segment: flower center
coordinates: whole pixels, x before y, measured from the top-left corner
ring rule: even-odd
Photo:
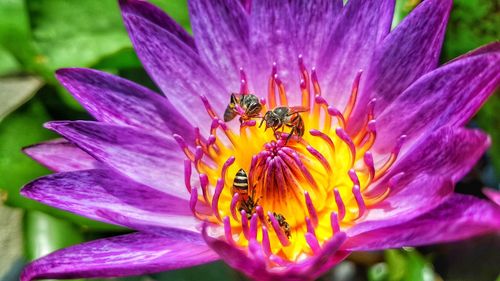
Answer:
[[[362,217],[369,206],[384,199],[390,193],[390,186],[376,194],[366,192],[369,184],[383,176],[397,158],[404,136],[384,163],[376,168],[370,150],[376,138],[376,129],[373,113],[374,99],[369,103],[368,114],[360,131],[351,136],[345,130],[356,102],[361,72],[354,79],[349,101],[343,111],[329,105],[323,97],[315,69],[310,74],[299,56],[301,100],[301,105],[289,105],[284,85],[277,75],[277,67],[273,67],[269,80],[267,99],[262,98],[258,101],[249,93],[245,72],[241,70],[241,88],[238,95],[240,102],[228,101],[235,115],[240,115],[240,132],[234,132],[211,107],[208,100],[201,97],[212,122],[208,138],[203,138],[198,129],[194,151],[180,136],[174,136],[187,157],[185,161],[185,184],[191,195],[190,207],[197,218],[224,226],[225,238],[229,243],[247,248],[250,240],[259,241],[265,254],[283,262],[296,261],[315,252],[336,233],[351,226]],[[262,107],[260,114],[245,114],[245,104],[247,112],[258,102]],[[197,170],[199,186],[192,186],[192,166]],[[280,113],[283,127],[279,125],[270,112]],[[253,103],[242,104],[241,100],[245,95]]]

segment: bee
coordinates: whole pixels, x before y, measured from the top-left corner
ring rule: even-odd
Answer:
[[[240,197],[238,204],[238,209],[241,213],[242,209],[246,212],[248,220],[249,218],[250,220],[254,212],[255,214],[255,209],[258,205],[260,198],[255,201],[255,188],[252,189],[251,195],[248,194],[249,184],[248,177],[244,169],[240,169],[236,174],[234,179],[232,188],[233,194],[238,193]]]
[[[276,136],[276,132],[285,126],[292,128],[288,136],[286,141],[288,141],[294,134],[301,138],[304,134],[305,128],[303,120],[299,113],[302,112],[308,111],[308,109],[303,107],[278,107],[270,111],[266,112],[259,126],[260,128],[265,121],[266,123],[266,128],[272,128]]]
[[[289,238],[291,238],[291,231],[290,226],[286,220],[286,219],[282,214],[273,212],[274,219],[275,218],[278,222],[280,227],[284,232],[287,236]],[[268,222],[271,223],[270,217],[269,219],[268,217]]]
[[[255,117],[259,117],[259,115],[262,109],[262,105],[258,97],[252,94],[247,94],[243,95],[232,93],[230,99],[230,101],[224,112],[224,121],[228,122],[235,118],[239,113],[240,117],[239,119],[240,123],[241,123]],[[236,105],[239,105],[244,112],[238,112]]]

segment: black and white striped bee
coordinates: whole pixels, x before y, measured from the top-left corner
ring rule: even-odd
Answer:
[[[244,169],[240,169],[236,174],[234,179],[232,188],[233,194],[238,193],[240,197],[238,205],[238,210],[241,212],[243,209],[246,213],[249,220],[255,212],[255,208],[256,208],[260,199],[255,200],[255,190],[253,187],[252,190],[251,195],[249,195],[249,181],[248,176]]]

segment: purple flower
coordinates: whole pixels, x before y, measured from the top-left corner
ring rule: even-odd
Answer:
[[[61,250],[35,261],[26,267],[21,279],[127,276],[188,267],[221,259],[255,280],[312,280],[355,251],[366,251],[451,241],[500,230],[500,208],[493,203],[453,193],[454,184],[466,174],[491,143],[489,137],[480,131],[463,127],[493,91],[500,81],[500,44],[493,43],[436,68],[452,0],[425,0],[394,30],[390,31],[395,0],[350,0],[344,7],[341,0],[321,1],[284,1],[190,0],[189,5],[194,36],[190,36],[169,17],[147,2],[122,0],[121,5],[124,21],[137,53],[145,68],[166,97],[118,77],[91,69],[60,69],[56,77],[97,120],[50,122],[45,126],[66,138],[25,148],[27,154],[58,173],[29,182],[21,191],[24,196],[90,218],[135,229],[136,233],[93,241]],[[279,106],[290,106],[281,119],[285,126],[275,125],[263,114]],[[247,116],[251,94],[259,97],[252,102],[263,107],[257,116]],[[227,109],[229,115],[240,115],[242,121],[221,121]],[[230,93],[237,93],[231,103]]]

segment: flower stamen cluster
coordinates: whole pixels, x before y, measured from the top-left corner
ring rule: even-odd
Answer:
[[[308,111],[300,113],[307,130],[303,137],[294,136],[290,138],[287,132],[273,132],[260,127],[254,119],[242,121],[238,133],[231,129],[231,124],[225,123],[213,109],[208,98],[201,97],[207,113],[212,118],[207,139],[201,136],[200,129],[196,129],[195,150],[191,150],[182,137],[174,135],[187,158],[185,162],[185,185],[191,195],[190,206],[193,213],[198,219],[223,226],[225,239],[228,243],[242,247],[249,247],[251,241],[257,241],[265,254],[277,265],[300,259],[318,252],[323,245],[345,229],[352,226],[365,214],[367,207],[381,201],[389,195],[393,181],[383,190],[369,190],[368,186],[382,177],[396,160],[405,137],[401,137],[392,152],[382,164],[376,166],[370,150],[377,137],[374,111],[375,100],[368,102],[368,113],[360,130],[354,134],[348,134],[346,129],[356,104],[362,72],[358,73],[354,79],[350,97],[343,111],[331,106],[323,97],[318,77],[314,67],[310,75],[305,66],[302,56],[299,56],[301,107]],[[269,79],[267,98],[259,98],[265,112],[279,106],[290,107],[285,86],[278,76],[276,63],[274,64]],[[236,172],[241,169],[248,172],[248,194],[239,194],[232,187]],[[250,94],[246,72],[240,68],[241,85],[239,95]],[[192,166],[198,175],[196,186],[192,184]],[[237,103],[235,110],[240,114],[245,112]]]

